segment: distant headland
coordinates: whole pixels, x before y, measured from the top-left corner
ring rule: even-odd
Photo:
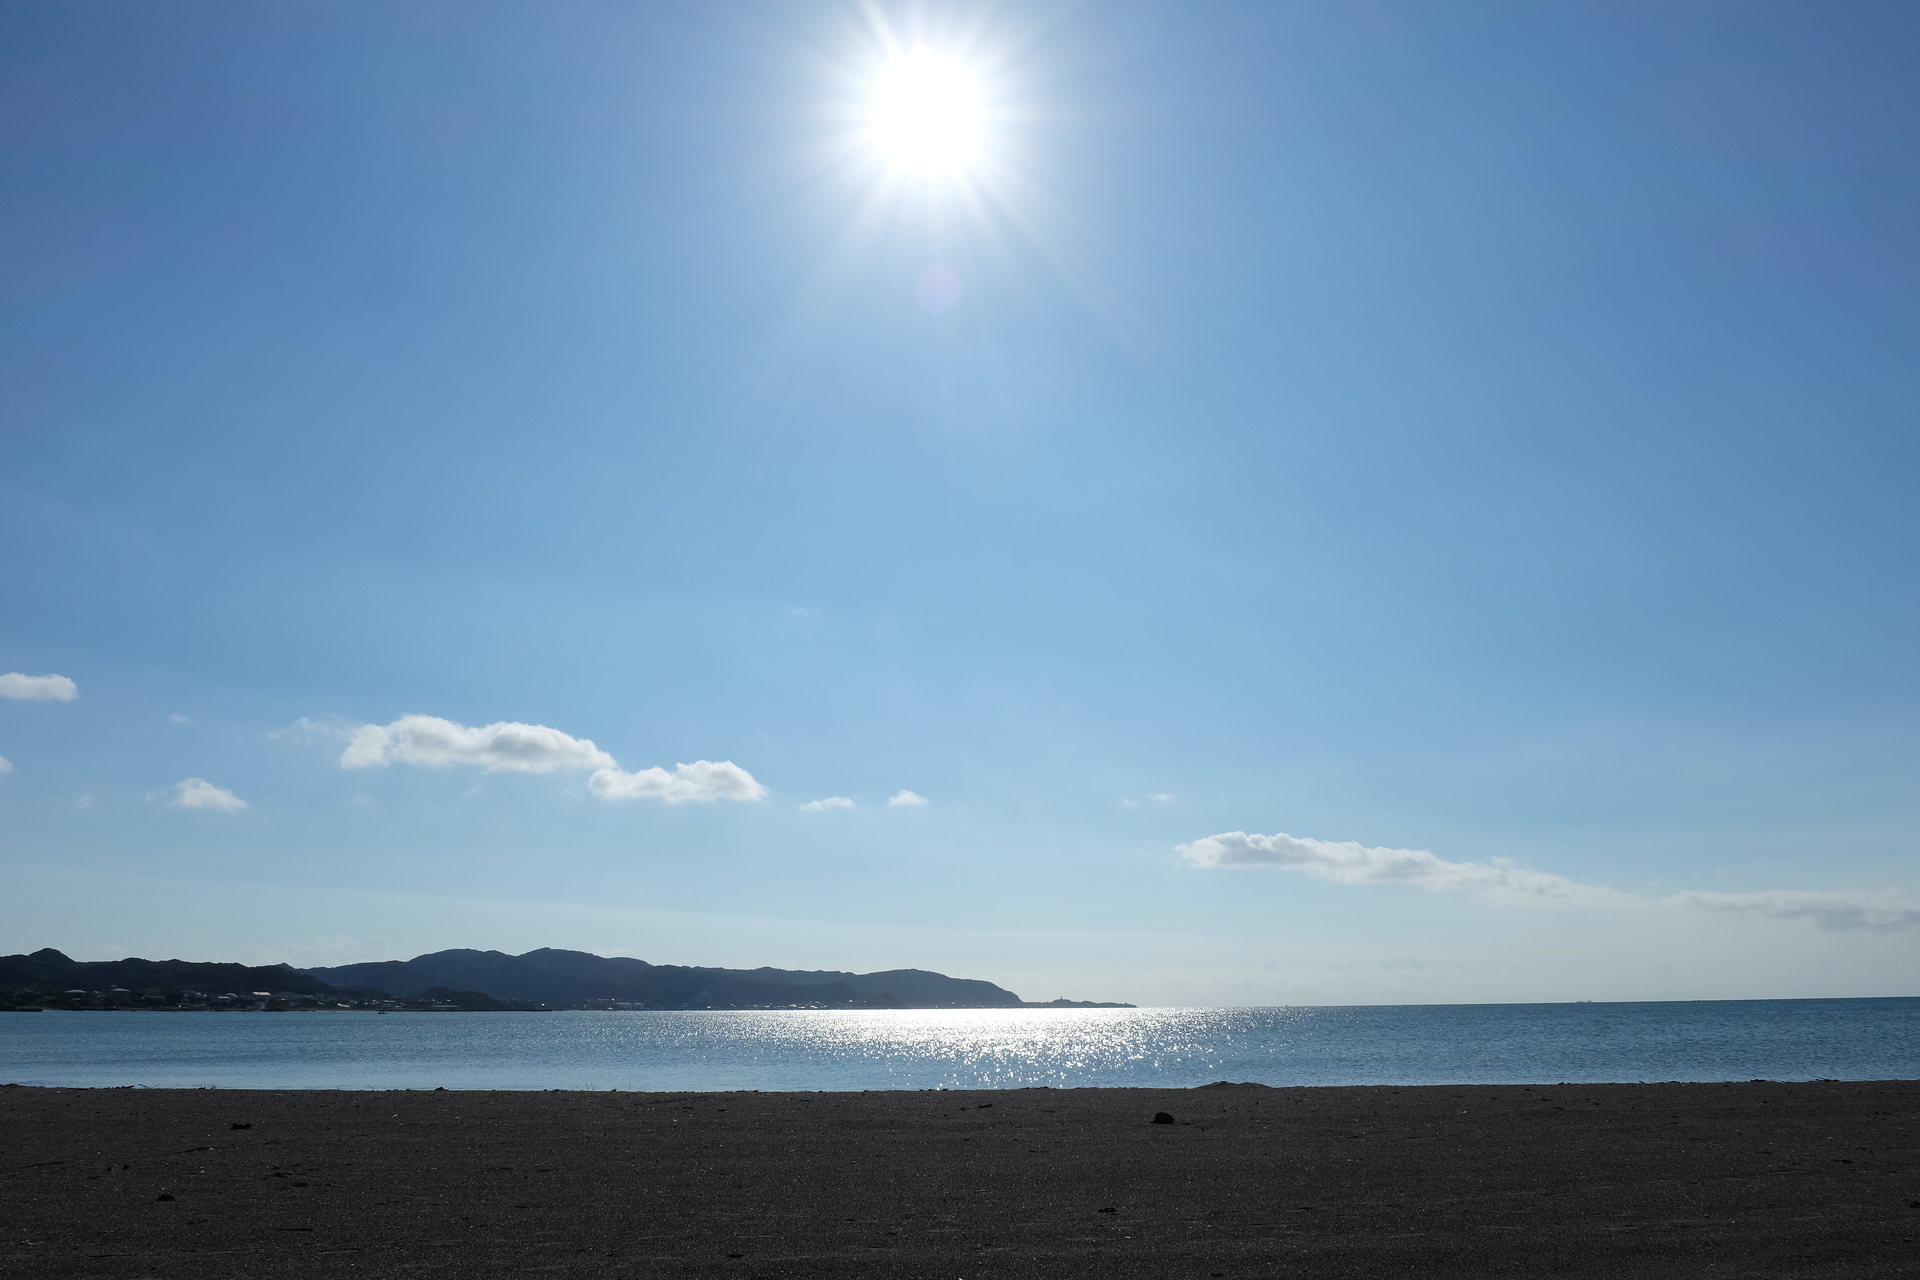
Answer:
[[[369,1009],[431,1011],[840,1009],[1133,1008],[1132,1004],[1061,999],[1032,1003],[990,982],[909,968],[863,974],[835,971],[748,970],[651,964],[642,960],[543,947],[517,956],[495,951],[450,949],[405,960],[310,968],[141,959],[83,962],[50,948],[0,958],[0,1009],[309,1010]]]

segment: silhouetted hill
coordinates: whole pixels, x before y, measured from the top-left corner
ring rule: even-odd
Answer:
[[[307,972],[331,984],[384,990],[398,996],[413,996],[434,987],[483,992],[496,998],[557,1005],[620,1002],[654,1008],[730,1008],[780,1006],[960,1008],[1023,1007],[1020,997],[992,983],[909,969],[862,974],[833,971],[740,970],[651,964],[637,959],[545,948],[514,956],[495,951],[456,949],[423,955],[407,961],[374,962],[312,969]]]

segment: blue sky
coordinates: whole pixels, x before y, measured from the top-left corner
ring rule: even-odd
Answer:
[[[0,673],[0,920],[3,949],[338,963],[442,948],[566,946],[678,963],[944,969],[1044,997],[1243,1003],[1912,994],[1920,980],[1915,629],[1920,16],[1903,4],[816,5],[5,3],[0,16]],[[922,41],[978,78],[985,121],[979,159],[957,176],[897,173],[870,143],[867,104],[888,58]],[[962,289],[944,310],[915,288],[933,267]]]

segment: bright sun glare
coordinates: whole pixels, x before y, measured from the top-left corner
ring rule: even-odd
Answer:
[[[875,84],[872,107],[872,139],[879,150],[897,169],[926,175],[957,172],[976,158],[980,148],[981,110],[978,87],[972,75],[958,63],[921,44],[893,60]]]

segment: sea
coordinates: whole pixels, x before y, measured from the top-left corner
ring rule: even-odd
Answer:
[[[1920,998],[1755,1001],[1086,1010],[447,1012],[0,1012],[0,1084],[91,1087],[699,1091],[1187,1087],[1223,1080],[1302,1086],[1920,1078]]]

